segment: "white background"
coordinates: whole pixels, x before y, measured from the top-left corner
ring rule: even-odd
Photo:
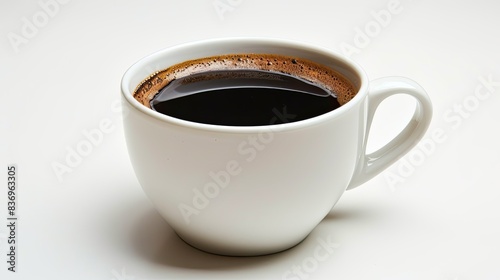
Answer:
[[[287,279],[434,279],[439,280],[500,279],[500,196],[499,183],[500,51],[500,5],[494,0],[461,1],[395,0],[396,11],[382,25],[374,19],[391,5],[389,0],[364,1],[290,0],[96,1],[66,0],[46,12],[40,3],[51,2],[0,0],[0,207],[0,279],[127,279],[280,279],[287,274]],[[249,258],[222,257],[201,252],[183,243],[153,209],[140,188],[128,159],[119,110],[119,87],[121,76],[131,64],[151,52],[184,42],[225,36],[260,36],[292,39],[319,45],[348,54],[365,69],[370,79],[391,75],[406,76],[418,81],[428,92],[434,104],[434,118],[425,139],[427,146],[420,146],[383,173],[357,189],[346,192],[334,209],[306,240],[291,250],[269,256]],[[375,148],[393,137],[409,118],[414,104],[405,98],[395,97],[383,104],[374,124],[370,147]],[[18,230],[17,273],[7,272],[7,165],[13,163],[18,166]],[[66,163],[67,155],[85,140],[84,132],[96,130],[103,121],[111,122],[112,131],[104,135],[88,154],[58,177],[52,166]],[[321,244],[317,239],[330,240],[339,245],[323,260],[315,260],[314,250]],[[298,266],[303,274],[287,273]],[[491,81],[487,88],[481,80]]]

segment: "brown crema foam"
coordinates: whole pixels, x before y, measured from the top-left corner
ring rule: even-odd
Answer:
[[[353,98],[356,94],[355,88],[348,79],[336,71],[320,64],[304,59],[287,56],[271,54],[229,54],[196,59],[177,64],[161,71],[156,72],[141,82],[134,92],[134,98],[147,107],[151,109],[150,102],[161,89],[168,85],[171,81],[194,74],[204,72],[222,70],[230,70],[249,69],[260,70],[283,73],[304,79],[319,85],[327,89],[335,95],[340,105],[343,105]]]

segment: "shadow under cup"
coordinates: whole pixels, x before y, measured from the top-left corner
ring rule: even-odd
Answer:
[[[367,112],[367,84],[364,72],[356,65],[347,59],[328,50],[294,42],[269,39],[246,39],[236,38],[205,41],[187,44],[165,49],[144,58],[132,66],[125,74],[122,81],[122,93],[124,100],[124,130],[131,162],[139,182],[156,209],[183,240],[195,247],[208,252],[226,255],[248,256],[274,253],[293,247],[305,238],[329,212],[349,185],[364,150]],[[133,98],[133,91],[150,75],[182,62],[199,58],[236,53],[248,53],[277,54],[310,60],[339,72],[353,84],[358,93],[350,101],[338,108],[325,114],[301,121],[276,125],[238,127],[197,123],[174,118],[154,111]]]

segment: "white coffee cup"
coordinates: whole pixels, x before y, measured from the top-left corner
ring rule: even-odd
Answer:
[[[126,71],[121,84],[125,107],[124,129],[130,158],[139,182],[157,210],[181,238],[196,248],[218,254],[244,256],[268,254],[285,250],[301,242],[331,210],[346,189],[352,189],[372,178],[404,155],[421,139],[428,127],[432,116],[432,105],[424,90],[416,83],[406,78],[398,77],[382,78],[369,82],[363,70],[351,60],[328,49],[292,41],[258,38],[228,38],[189,43],[161,50],[142,59]],[[133,92],[140,82],[153,73],[185,61],[200,58],[233,53],[258,53],[286,55],[311,60],[340,72],[352,82],[358,91],[354,98],[342,106],[325,114],[301,121],[267,126],[227,126],[196,123],[164,115],[144,106],[133,97]],[[416,98],[417,104],[413,117],[401,133],[386,145],[373,153],[366,154],[366,145],[374,113],[381,102],[393,94],[406,94]]]

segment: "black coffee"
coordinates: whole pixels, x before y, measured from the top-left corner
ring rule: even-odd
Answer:
[[[151,101],[151,108],[163,114],[181,119],[200,123],[233,126],[256,126],[294,122],[314,117],[331,111],[340,106],[336,98],[326,89],[305,80],[285,74],[259,70],[250,70],[224,70],[204,72],[195,74],[174,80],[161,90]]]
[[[309,60],[300,58],[273,54],[250,54],[231,54],[207,57],[185,61],[154,73],[139,84],[134,93],[134,98],[147,107],[164,114],[181,119],[201,123],[232,126],[258,126],[294,122],[314,117],[331,111],[346,103],[355,96],[356,90],[352,83],[342,75],[331,68]]]

